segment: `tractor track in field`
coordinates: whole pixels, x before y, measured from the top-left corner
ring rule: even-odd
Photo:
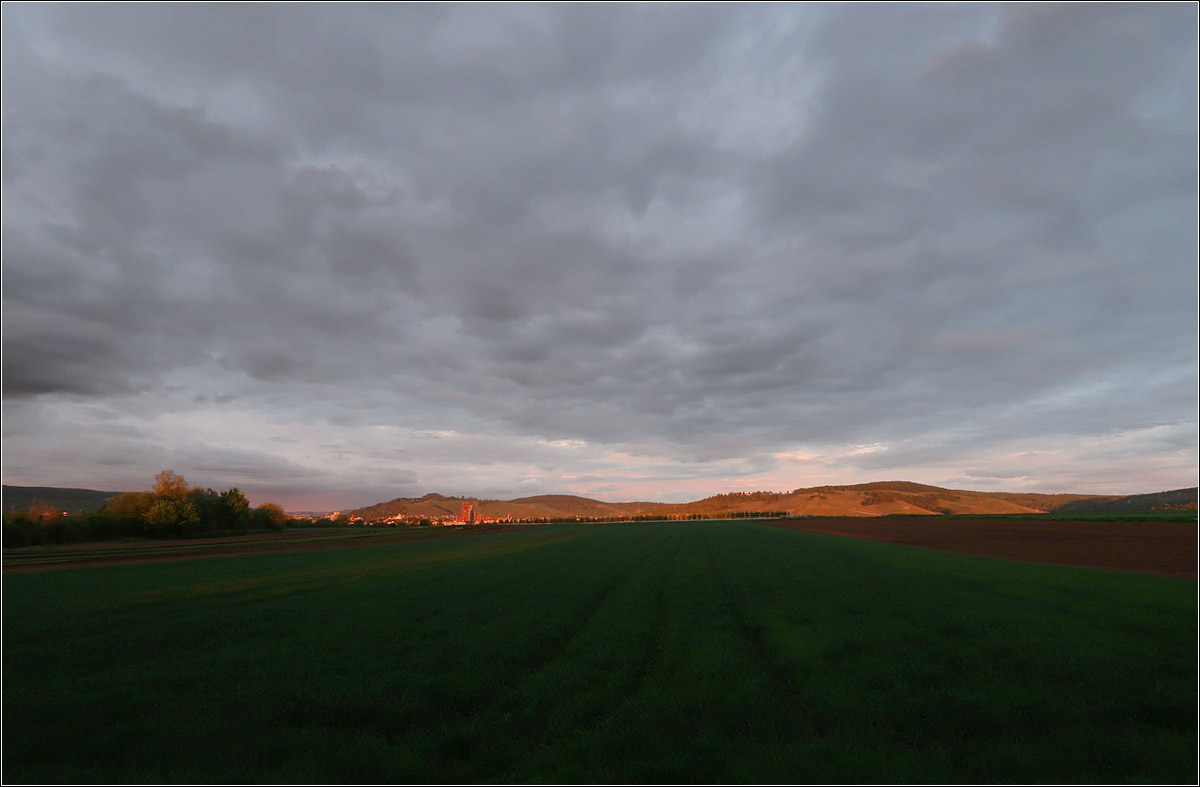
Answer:
[[[663,657],[663,631],[666,625],[666,587],[676,567],[676,558],[682,547],[682,542],[678,537],[665,560],[666,570],[656,577],[650,605],[650,621],[645,634],[637,640],[638,667],[631,672],[629,678],[613,696],[613,701],[609,713],[597,719],[585,729],[590,729],[603,723],[606,717],[614,716],[620,708],[637,696]]]
[[[323,723],[330,726],[378,734],[393,741],[405,736],[424,735],[438,730],[466,727],[478,716],[504,707],[510,699],[511,691],[503,691],[446,711],[436,711],[432,714],[419,711],[399,714],[381,713],[373,709],[363,712],[330,714],[326,709],[309,707],[308,702],[298,701],[284,711],[285,719],[294,726],[317,723]],[[513,679],[510,688],[518,684],[522,678],[539,673],[585,631],[614,590],[641,568],[651,556],[648,552],[637,559],[615,579],[605,583],[586,597],[583,604],[567,625],[547,638],[520,665],[515,665],[510,674]]]
[[[600,728],[618,716],[622,710],[632,702],[650,679],[655,666],[663,661],[663,631],[666,621],[666,585],[674,571],[675,559],[682,547],[682,541],[677,538],[666,559],[667,571],[658,577],[654,587],[649,626],[645,635],[640,637],[637,650],[639,666],[630,672],[629,676],[613,694],[607,711],[578,726],[571,731],[571,735],[587,735]],[[510,780],[514,772],[520,772],[515,766],[507,771],[502,781]],[[626,577],[630,577],[649,559],[649,553]],[[526,763],[536,756],[536,751],[523,759],[522,764]]]
[[[751,624],[740,602],[721,571],[720,564],[713,552],[706,533],[703,540],[705,552],[711,566],[715,584],[738,630],[763,672],[777,691],[777,696],[791,719],[809,738],[822,738],[825,732],[813,716],[792,681],[786,668],[773,657],[763,638],[763,626]]]
[[[1068,521],[1006,519],[953,519],[930,516],[906,518],[851,518],[817,517],[797,519],[758,520],[774,527],[890,543],[933,550],[1028,562],[1086,567],[1180,577],[1197,578],[1197,525],[1193,522],[1153,522]]]
[[[549,638],[535,651],[520,671],[527,676],[543,671],[546,666],[587,628],[615,589],[632,577],[649,559],[652,554],[648,552],[643,554],[614,580],[605,584],[596,592],[590,596],[569,624]]]
[[[287,698],[276,711],[275,717],[291,727],[324,726],[380,735],[393,742],[408,735],[427,733],[449,725],[466,723],[477,714],[493,707],[498,701],[494,698],[467,703],[464,707],[442,712],[439,702],[431,699],[422,707],[397,713],[392,709],[402,702],[403,696],[390,697],[382,712],[377,705],[352,702],[315,701],[305,695],[296,695]],[[431,607],[405,622],[407,626],[417,627],[443,613],[438,609]],[[516,575],[488,589],[493,594],[532,580],[528,575]],[[431,714],[428,708],[436,708]]]

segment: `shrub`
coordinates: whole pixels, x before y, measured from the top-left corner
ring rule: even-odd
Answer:
[[[154,502],[154,496],[147,492],[127,492],[116,496],[107,502],[101,509],[101,513],[109,514],[116,517],[139,519],[143,518]]]
[[[61,518],[61,512],[58,507],[47,503],[35,502],[29,506],[28,514],[28,518],[35,522],[53,522]]]
[[[169,498],[161,498],[154,501],[143,517],[150,535],[155,536],[166,535],[180,537],[199,529],[199,518],[193,504],[189,501]]]
[[[3,544],[5,548],[37,545],[42,543],[42,532],[37,523],[33,522],[25,512],[14,512],[3,515]]]

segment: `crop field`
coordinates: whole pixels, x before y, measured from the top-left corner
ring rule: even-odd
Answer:
[[[888,782],[1194,782],[1197,776],[1196,582],[1192,579],[1005,561],[792,530],[741,520],[620,525],[567,525],[429,539],[381,539],[361,548],[195,555],[187,559],[5,573],[3,583],[3,778],[4,782],[290,782],[381,783],[446,782]]]

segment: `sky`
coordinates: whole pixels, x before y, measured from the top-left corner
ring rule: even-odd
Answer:
[[[897,479],[979,490],[1134,494],[1197,484],[1197,9],[1195,5],[601,4],[3,4],[3,473],[4,483],[134,491],[168,467],[203,488],[241,487],[255,504],[273,500],[294,511],[342,508],[432,492],[494,499],[560,492],[610,500],[684,501],[725,492]]]

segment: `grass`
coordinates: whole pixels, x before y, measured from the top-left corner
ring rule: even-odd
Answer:
[[[1192,783],[1196,776],[1196,584],[1191,581],[949,555],[732,521],[559,527],[337,551],[248,556],[13,575],[4,577],[3,777],[6,782],[603,782],[1149,782]]]

